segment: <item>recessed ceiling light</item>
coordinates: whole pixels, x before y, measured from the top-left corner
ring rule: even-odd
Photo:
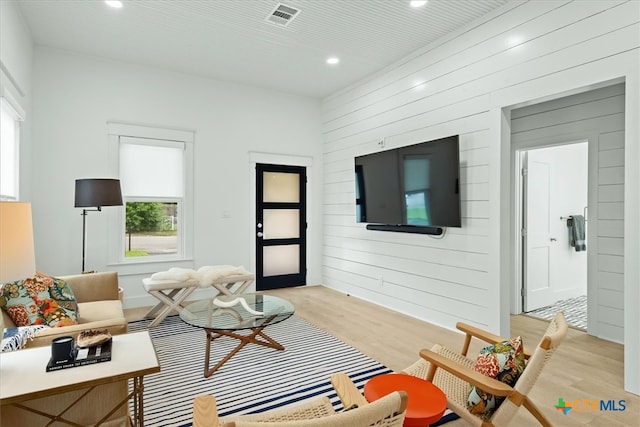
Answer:
[[[414,8],[418,8],[424,6],[427,2],[427,0],[414,0],[410,1],[410,6]]]
[[[507,39],[507,43],[508,47],[517,47],[523,43],[524,41],[524,37],[520,35],[513,35]]]
[[[105,3],[109,6],[115,8],[122,8],[123,6],[123,5],[122,1],[118,0],[105,0]]]
[[[334,65],[339,63],[340,62],[339,58],[335,57],[330,57],[326,60],[327,64]]]
[[[414,82],[412,88],[415,90],[420,91],[426,88],[427,83],[423,80],[418,80]]]

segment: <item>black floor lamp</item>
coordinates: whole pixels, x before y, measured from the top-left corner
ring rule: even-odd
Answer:
[[[79,207],[83,208],[82,213],[83,218],[82,241],[82,272],[85,273],[86,235],[86,220],[87,212],[94,211],[100,211],[103,206],[123,206],[120,184],[119,179],[78,179],[75,183],[75,207]],[[85,209],[91,207],[96,209]]]

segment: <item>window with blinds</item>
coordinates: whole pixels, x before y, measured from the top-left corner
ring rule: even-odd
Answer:
[[[185,142],[120,136],[119,145],[119,160],[120,178],[125,209],[125,219],[124,258],[130,261],[169,258],[183,258],[182,243],[184,239],[184,217],[183,213],[185,189]]]

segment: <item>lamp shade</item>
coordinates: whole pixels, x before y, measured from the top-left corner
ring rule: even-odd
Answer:
[[[114,206],[119,206],[123,205],[119,179],[78,179],[75,183],[75,207],[91,207]]]
[[[7,283],[32,276],[36,273],[31,207],[30,203],[0,201],[0,284]]]

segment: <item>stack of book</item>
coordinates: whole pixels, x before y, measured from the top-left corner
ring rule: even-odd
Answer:
[[[60,361],[56,361],[52,358],[46,366],[46,372],[92,364],[109,361],[111,360],[111,351],[112,341],[111,339],[101,344],[91,347],[75,349],[75,357]]]

